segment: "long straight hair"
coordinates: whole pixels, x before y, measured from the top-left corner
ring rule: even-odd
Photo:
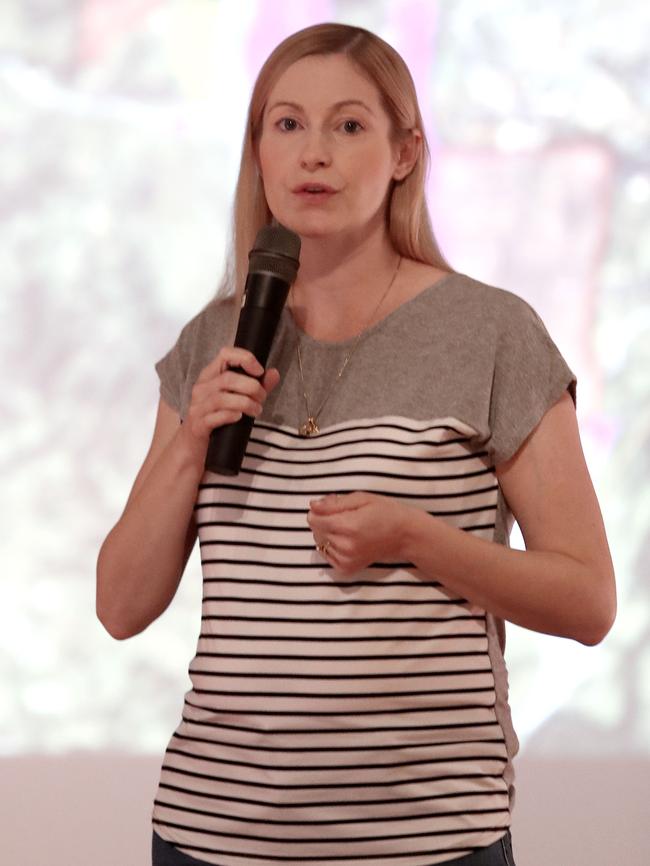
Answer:
[[[338,23],[325,23],[308,27],[288,37],[274,49],[259,72],[250,101],[230,227],[229,249],[223,279],[217,295],[242,294],[248,269],[248,253],[260,228],[272,221],[273,217],[268,205],[257,166],[256,156],[266,104],[272,88],[287,68],[297,61],[308,56],[340,54],[349,59],[377,88],[390,121],[393,141],[398,141],[412,130],[418,129],[422,136],[416,163],[410,173],[400,181],[393,181],[387,209],[387,226],[390,240],[396,251],[405,257],[429,264],[449,273],[455,272],[442,255],[434,235],[425,197],[425,182],[429,171],[430,155],[413,80],[404,61],[395,49],[379,37],[365,29]]]

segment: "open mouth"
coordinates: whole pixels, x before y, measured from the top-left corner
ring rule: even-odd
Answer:
[[[316,201],[328,199],[336,193],[336,191],[329,188],[317,186],[303,187],[295,191],[295,194],[304,199]]]

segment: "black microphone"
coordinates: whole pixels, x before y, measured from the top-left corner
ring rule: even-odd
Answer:
[[[234,346],[247,349],[255,356],[261,365],[265,367],[276,330],[290,287],[297,275],[301,242],[298,235],[280,225],[270,225],[262,228],[257,234],[253,248],[249,254],[249,270],[246,281]],[[211,433],[204,467],[210,471],[224,475],[233,476],[239,473],[254,421],[254,417],[244,414],[239,421],[213,429]],[[235,372],[249,375],[242,367],[231,367]]]

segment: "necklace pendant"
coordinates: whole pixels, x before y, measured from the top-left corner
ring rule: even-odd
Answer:
[[[304,437],[312,436],[320,432],[318,425],[315,418],[310,415],[306,422],[301,425],[299,429],[299,434]]]

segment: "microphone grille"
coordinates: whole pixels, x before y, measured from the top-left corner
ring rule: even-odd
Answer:
[[[249,254],[249,272],[269,271],[279,276],[290,284],[295,280],[299,264],[299,258],[301,243],[300,238],[297,234],[278,224],[264,226],[258,232],[252,249]]]

